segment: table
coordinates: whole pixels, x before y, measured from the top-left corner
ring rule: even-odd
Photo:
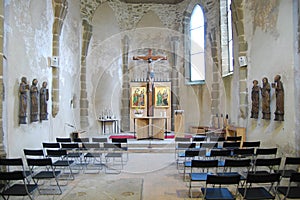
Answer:
[[[165,134],[167,134],[167,121],[168,117],[135,117],[133,118],[134,124],[134,137],[136,136],[137,139],[163,139],[165,138]],[[138,127],[136,131],[136,126]]]
[[[107,123],[112,124],[113,132],[114,133],[120,133],[119,119],[98,119],[99,122],[101,122],[102,128],[102,133],[105,134],[106,134],[106,127]]]

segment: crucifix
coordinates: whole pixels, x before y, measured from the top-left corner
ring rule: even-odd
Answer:
[[[134,55],[133,60],[143,60],[148,62],[147,82],[147,94],[148,92],[147,99],[147,116],[153,116],[153,100],[154,94],[153,94],[154,76],[154,71],[153,67],[154,61],[156,62],[162,60],[167,60],[167,57],[165,56],[153,56],[152,53],[152,49],[149,49],[148,52],[149,53],[145,56],[135,56]]]

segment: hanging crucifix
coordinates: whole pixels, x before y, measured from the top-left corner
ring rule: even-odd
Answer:
[[[153,56],[152,53],[152,49],[149,49],[148,51],[148,55],[144,56],[135,56],[134,55],[133,60],[143,60],[148,62],[147,82],[147,94],[148,92],[147,99],[147,116],[153,116],[153,99],[154,95],[153,93],[154,87],[153,89],[154,83],[154,71],[153,67],[154,61],[167,60],[167,57],[165,56]]]

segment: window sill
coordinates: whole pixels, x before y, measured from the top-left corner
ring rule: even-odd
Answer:
[[[189,85],[204,85],[205,83],[204,79],[203,81],[192,81],[194,82],[190,81],[186,81],[186,83],[184,84]]]

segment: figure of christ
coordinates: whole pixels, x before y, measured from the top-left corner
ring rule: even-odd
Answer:
[[[156,62],[162,60],[167,60],[167,57],[165,56],[154,56],[152,55],[152,51],[150,48],[148,51],[148,55],[144,56],[135,56],[134,55],[133,60],[143,60],[148,62],[147,82],[148,82],[147,86],[148,90],[147,89],[148,93],[147,110],[147,115],[149,116],[153,116],[153,101],[152,103],[153,95],[154,76],[154,71],[153,67],[154,61]]]

